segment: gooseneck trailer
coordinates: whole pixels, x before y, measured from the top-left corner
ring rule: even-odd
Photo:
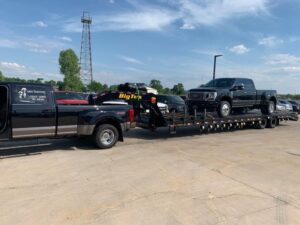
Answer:
[[[193,113],[189,112],[186,105],[184,112],[179,112],[173,111],[169,113],[162,113],[157,106],[157,103],[155,95],[145,95],[138,103],[138,109],[136,115],[136,123],[138,127],[149,129],[154,131],[156,128],[163,127],[168,127],[171,134],[176,133],[176,129],[180,127],[194,126],[199,127],[200,130],[204,132],[214,131],[218,131],[243,128],[256,128],[260,129],[269,128],[274,128],[284,121],[298,121],[298,113],[287,111],[275,111],[271,114],[267,115],[263,114],[260,110],[246,110],[242,113],[233,113],[229,116],[224,118],[220,117],[217,112],[209,112],[205,109],[199,112],[195,109]]]

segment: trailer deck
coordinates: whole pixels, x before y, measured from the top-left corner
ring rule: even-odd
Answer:
[[[138,116],[137,126],[148,129],[154,130],[159,127],[169,127],[170,133],[175,134],[177,127],[197,126],[203,131],[224,130],[228,129],[253,127],[262,129],[267,127],[268,128],[273,128],[277,126],[280,122],[285,121],[298,121],[298,114],[293,112],[283,111],[277,111],[270,115],[265,115],[260,112],[260,110],[252,110],[245,113],[239,114],[232,114],[231,116],[224,118],[220,118],[216,112],[206,112],[206,110],[200,113],[195,110],[194,114],[190,115],[187,111],[180,113],[175,112],[164,114],[160,114],[158,107],[153,106]]]

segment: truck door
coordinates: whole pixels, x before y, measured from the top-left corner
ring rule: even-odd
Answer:
[[[245,90],[243,89],[237,89],[237,88],[232,91],[232,101],[233,107],[244,107],[246,105],[245,102]],[[240,85],[242,84],[244,85],[243,81],[241,80],[243,79],[236,79],[235,84],[234,82],[234,86]]]
[[[0,85],[0,140],[8,140],[9,138],[10,133],[9,124],[9,91],[8,86],[4,85]]]
[[[252,80],[248,79],[246,79],[244,80],[245,88],[245,92],[244,97],[247,102],[247,105],[251,107],[255,105],[256,101],[256,95],[257,95],[255,86]]]
[[[256,90],[253,81],[249,79],[237,79],[235,85],[239,85],[242,84],[244,85],[244,89],[236,90],[233,93],[233,103],[235,107],[251,107],[255,104],[256,98]]]
[[[12,129],[12,138],[28,138],[41,137],[45,136],[50,137],[55,135],[56,127],[56,108],[54,102],[53,96],[53,92],[51,87],[46,85],[18,84],[12,85],[12,111],[11,115]]]

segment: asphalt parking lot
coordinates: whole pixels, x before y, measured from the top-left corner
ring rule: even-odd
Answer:
[[[195,129],[180,129],[176,135],[170,137],[166,129],[159,130],[155,133],[145,130],[136,129],[129,132],[124,142],[109,150],[97,150],[88,141],[76,140],[44,140],[4,145],[0,146],[0,224],[6,225],[65,224],[145,225],[164,224],[177,225],[181,224],[214,225],[250,224],[261,225],[285,225],[300,224],[300,122],[289,122],[274,129],[257,130],[253,129],[202,135]]]

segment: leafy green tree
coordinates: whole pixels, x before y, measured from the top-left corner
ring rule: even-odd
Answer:
[[[94,81],[93,81],[87,86],[89,87],[87,87],[89,91],[95,92],[99,92],[103,91],[104,87],[103,86],[100,82]]]
[[[36,83],[42,84],[44,79],[42,78],[37,78],[36,81]]]
[[[2,72],[1,70],[0,72],[0,81],[5,81],[5,77]]]
[[[164,87],[163,94],[172,94],[172,92],[170,88],[166,87],[165,89]]]
[[[46,81],[43,83],[48,84],[52,86],[55,87],[57,86],[57,82],[53,80],[48,80],[50,81]]]
[[[103,91],[105,91],[109,90],[109,88],[107,84],[104,84],[103,87]]]
[[[149,86],[157,90],[159,94],[160,93],[163,93],[164,89],[161,83],[161,81],[154,79],[150,81],[150,85]]]
[[[172,89],[171,90],[174,95],[183,95],[185,94],[185,90],[183,84],[181,83],[177,83],[179,84],[174,85]]]
[[[24,83],[29,82],[27,80],[16,77],[5,77],[5,81],[12,82],[22,82]]]
[[[57,81],[56,85],[59,91],[60,90],[65,90],[65,83],[62,81]]]
[[[119,90],[118,89],[118,85],[111,85],[108,89],[108,90],[113,91]]]
[[[68,49],[60,52],[59,59],[60,71],[64,76],[64,88],[68,90],[78,91],[82,91],[84,87],[83,83],[80,79],[80,74],[79,76],[80,70],[78,57],[72,49]]]

